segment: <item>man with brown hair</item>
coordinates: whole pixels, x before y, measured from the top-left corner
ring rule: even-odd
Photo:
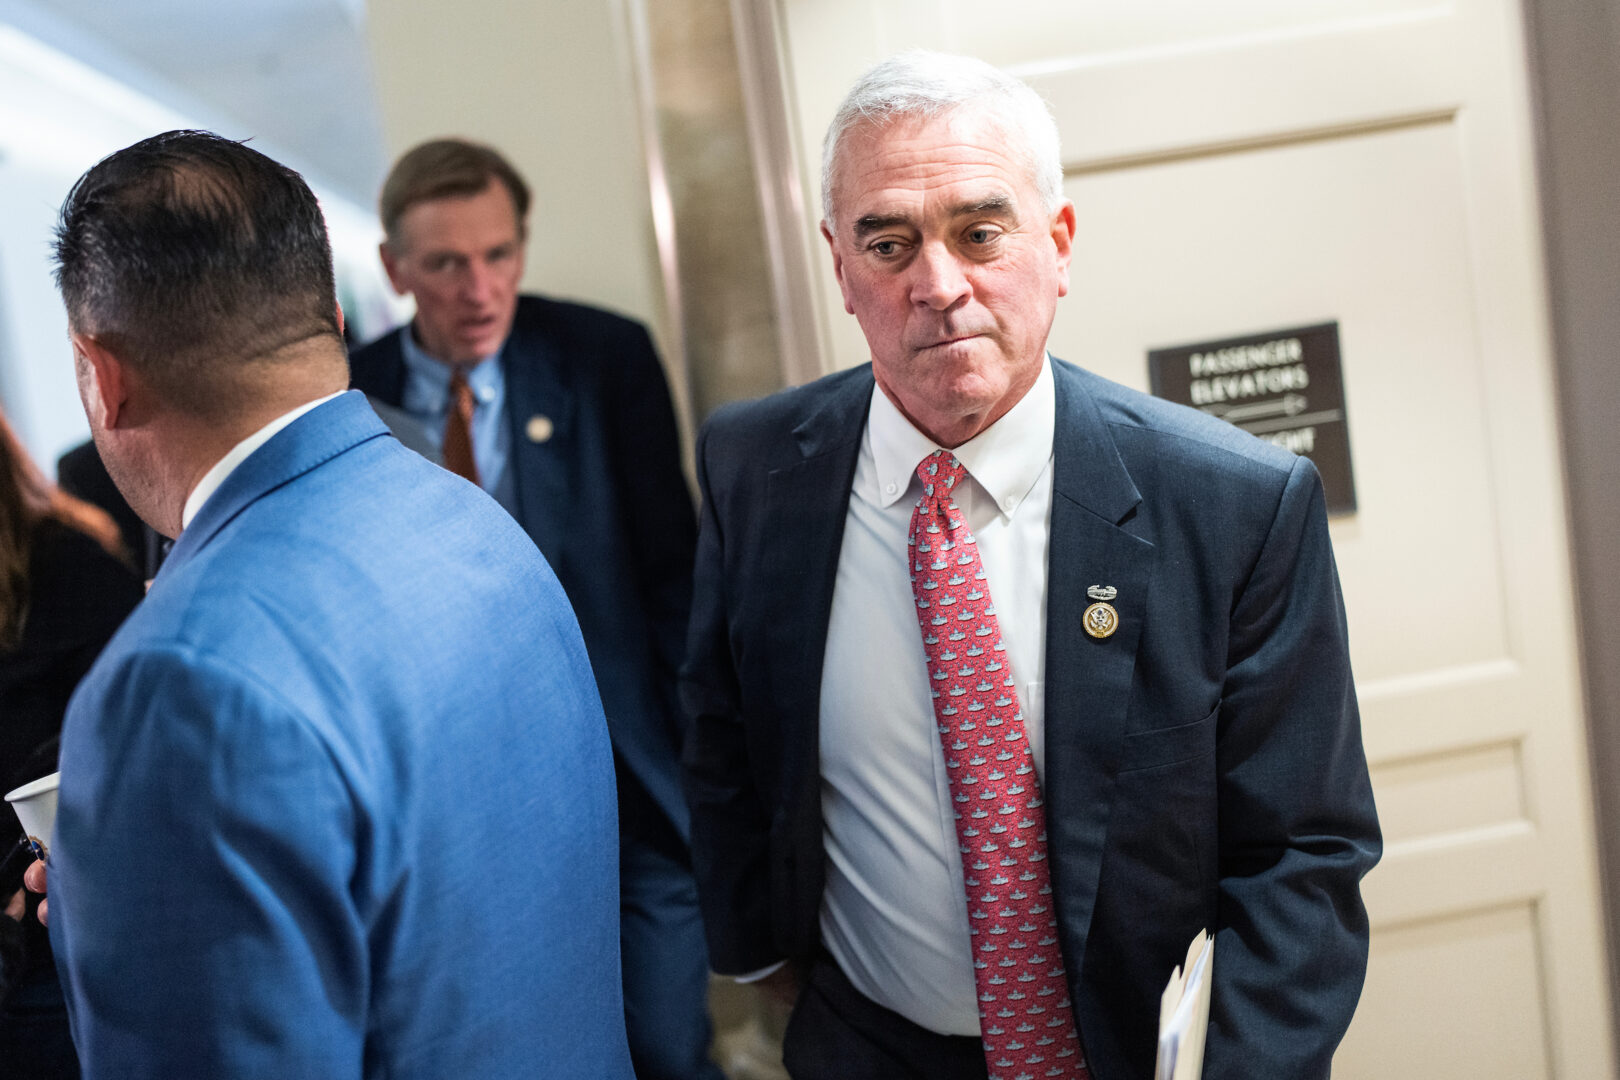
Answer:
[[[627,1031],[639,1077],[719,1079],[708,1059],[707,962],[688,849],[688,814],[679,785],[675,676],[684,643],[695,538],[694,511],[680,466],[677,427],[662,369],[642,325],[595,308],[520,294],[530,193],[518,172],[494,149],[454,138],[420,145],[400,158],[384,184],[379,205],[386,235],[380,254],[395,289],[416,299],[415,319],[352,356],[352,386],[415,417],[440,444],[445,465],[481,485],[516,518],[552,565],[577,613],[606,710],[617,769],[620,825],[621,929]]]

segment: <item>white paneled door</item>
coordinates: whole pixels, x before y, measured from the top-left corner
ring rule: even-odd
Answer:
[[[1523,47],[1517,6],[1507,0],[1461,0],[1450,6],[1398,0],[1242,0],[1141,3],[1008,0],[776,0],[776,28],[796,136],[827,368],[863,362],[866,353],[814,236],[820,137],[840,96],[864,67],[892,51],[918,46],[973,53],[1031,80],[1054,105],[1063,132],[1067,186],[1080,220],[1072,292],[1060,305],[1052,352],[1125,383],[1146,388],[1148,350],[1336,320],[1339,324],[1358,511],[1332,524],[1350,620],[1365,736],[1388,852],[1364,889],[1374,926],[1367,990],[1336,1064],[1336,1076],[1372,1080],[1589,1080],[1614,1073],[1552,388]]]

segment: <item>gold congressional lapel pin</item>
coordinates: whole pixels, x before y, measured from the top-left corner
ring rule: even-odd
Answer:
[[[548,416],[541,414],[535,414],[529,419],[525,427],[525,434],[532,443],[542,444],[548,441],[552,437],[555,427],[553,422]]]
[[[1112,586],[1093,585],[1088,588],[1087,595],[1095,602],[1085,609],[1083,616],[1084,629],[1089,636],[1100,640],[1110,637],[1117,631],[1119,624],[1119,614],[1109,601],[1117,597],[1117,589]]]

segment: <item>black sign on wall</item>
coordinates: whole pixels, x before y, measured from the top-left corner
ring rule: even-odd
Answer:
[[[1155,395],[1201,409],[1259,437],[1310,458],[1322,475],[1329,514],[1352,513],[1356,507],[1345,407],[1337,322],[1221,340],[1153,350],[1149,354],[1151,388]]]

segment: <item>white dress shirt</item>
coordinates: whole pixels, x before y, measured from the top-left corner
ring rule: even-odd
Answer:
[[[939,1034],[978,1035],[980,1028],[964,886],[952,805],[907,564],[907,541],[912,511],[922,492],[915,466],[938,446],[913,426],[876,387],[849,500],[827,638],[820,707],[820,748],[827,879],[820,917],[823,942],[856,988],[870,999]],[[1016,683],[1037,775],[1044,777],[1043,687],[1055,395],[1049,357],[1031,391],[995,424],[954,451],[970,478],[955,489],[955,499],[976,539]]]
[[[207,471],[189,495],[183,507],[182,518],[182,529],[187,528],[206,502],[238,466],[279,432],[301,416],[344,392],[340,391],[300,405],[273,420],[237,444],[219,461]]]

